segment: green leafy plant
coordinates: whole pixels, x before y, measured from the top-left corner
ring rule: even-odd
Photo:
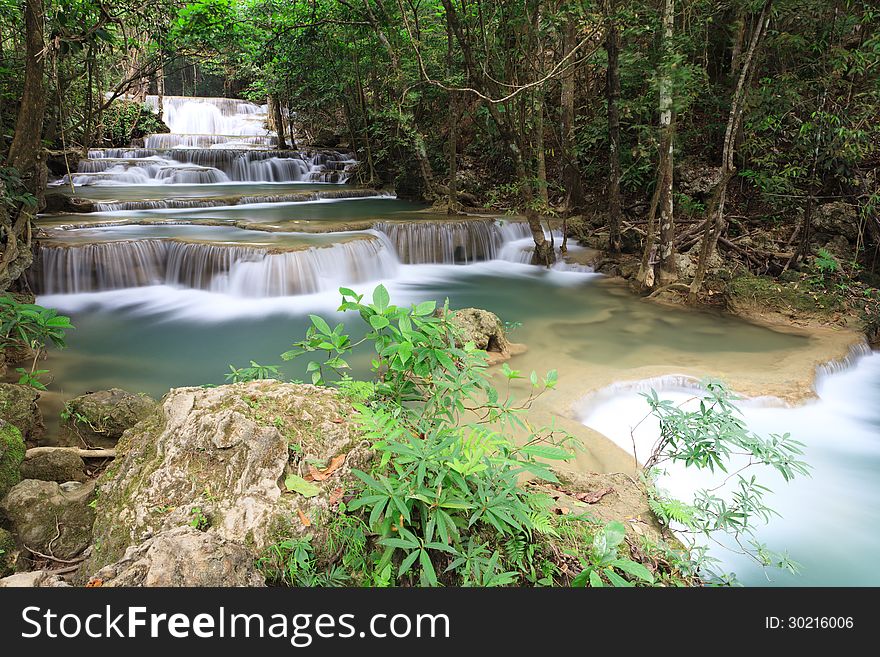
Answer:
[[[824,284],[827,277],[836,273],[841,269],[839,262],[830,252],[823,248],[818,250],[813,264],[818,276],[818,282]]]
[[[660,432],[644,468],[651,508],[662,521],[676,529],[682,537],[703,536],[714,543],[719,543],[718,535],[728,536],[736,551],[753,559],[763,566],[771,566],[795,572],[798,566],[787,555],[773,552],[755,538],[756,528],[778,515],[765,501],[770,490],[754,472],[759,466],[770,468],[787,481],[809,474],[809,467],[802,459],[803,445],[788,434],[761,437],[749,431],[733,401],[737,399],[719,381],[703,381],[704,394],[688,401],[698,401],[696,408],[662,399],[653,391],[644,394],[650,408],[649,415],[659,420]],[[697,491],[694,501],[686,502],[667,496],[656,484],[667,463],[678,463],[690,468],[724,474],[723,482],[714,488]],[[703,560],[708,576],[726,580],[725,575],[712,571],[707,560]],[[696,559],[706,553],[691,542]]]
[[[19,367],[14,370],[19,374],[19,378],[17,382],[20,385],[26,385],[39,390],[46,390],[47,388],[45,384],[40,381],[40,377],[48,373],[50,370],[35,370],[29,371],[24,368]]]
[[[210,526],[210,521],[203,511],[200,507],[193,507],[190,512],[191,518],[189,524],[192,527],[200,531],[206,531]]]
[[[19,384],[27,385],[45,391],[46,385],[40,381],[40,377],[48,373],[48,370],[36,370],[36,363],[49,344],[62,350],[66,345],[66,331],[73,329],[69,317],[58,314],[56,310],[34,304],[22,303],[9,294],[0,296],[0,350],[19,349],[29,349],[34,353],[30,369],[15,368],[19,375]]]
[[[492,386],[486,374],[486,355],[471,343],[462,343],[460,331],[450,320],[446,305],[438,314],[433,300],[407,308],[393,305],[386,289],[381,285],[374,290],[371,303],[347,288],[340,289],[343,299],[340,310],[357,312],[369,330],[359,342],[353,342],[341,323],[333,327],[314,314],[305,339],[281,357],[289,359],[324,351],[324,361],[310,360],[307,367],[315,384],[327,383],[331,376],[345,382],[346,358],[359,345],[372,342],[373,399],[355,404],[357,422],[379,456],[372,472],[353,471],[365,488],[347,507],[352,511],[364,509],[367,525],[383,552],[374,569],[381,574],[393,563],[396,580],[436,587],[446,573],[456,572],[463,582],[481,585],[511,583],[510,571],[504,571],[496,551],[472,542],[474,533],[486,533],[492,540],[550,530],[549,515],[519,483],[524,475],[551,481],[557,480],[546,461],[570,459],[569,435],[548,428],[534,429],[524,421],[523,413],[537,397],[556,386],[556,373],[524,375],[505,366],[502,371],[508,382],[525,378],[532,386],[527,399],[515,403],[508,392],[503,396]],[[517,428],[527,435],[520,445],[515,445],[505,433]]]
[[[581,558],[583,569],[572,581],[573,587],[603,587],[608,583],[616,587],[630,587],[638,583],[650,585],[654,583],[654,575],[643,564],[619,555],[619,548],[626,538],[626,529],[622,522],[612,521],[595,533],[591,547],[586,556]]]
[[[280,379],[281,376],[278,365],[260,365],[251,359],[249,367],[237,368],[229,364],[230,371],[225,375],[225,379],[232,383],[238,383],[270,379]]]

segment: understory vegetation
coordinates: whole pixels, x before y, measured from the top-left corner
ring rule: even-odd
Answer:
[[[705,544],[683,543],[667,530],[664,541],[629,532],[623,519],[602,523],[587,511],[563,514],[539,483],[565,490],[553,465],[569,460],[579,446],[575,438],[552,427],[533,427],[528,418],[530,403],[557,385],[556,372],[526,374],[502,365],[507,388],[501,393],[486,375],[486,353],[463,341],[445,306],[438,309],[432,300],[408,308],[394,305],[381,284],[369,300],[343,287],[340,311],[358,313],[368,333],[354,342],[341,322],[334,327],[315,314],[305,338],[283,355],[285,360],[309,357],[306,369],[315,385],[335,386],[352,404],[352,418],[376,453],[369,471],[354,470],[356,490],[320,520],[321,530],[329,537],[318,553],[308,537],[281,538],[257,562],[270,582],[295,586],[332,585],[584,586],[685,585],[735,582],[734,576],[718,572]],[[786,481],[808,470],[799,459],[800,445],[785,435],[763,439],[747,431],[723,386],[710,382],[699,411],[690,412],[650,395],[650,413],[660,421],[661,436],[643,472],[652,509],[667,528],[712,540],[721,533],[733,538],[737,549],[766,566],[795,569],[788,556],[774,554],[754,538],[755,529],[774,514],[763,498],[768,490],[748,469],[761,463],[779,472]],[[703,491],[692,501],[671,500],[655,483],[665,461],[722,472],[745,456],[749,461],[727,477],[735,484],[724,493]],[[370,380],[351,379],[347,358],[361,346],[372,347]],[[250,369],[233,369],[239,381],[264,378],[278,368],[253,364]],[[309,484],[297,478],[288,485],[302,495]],[[528,392],[518,400],[511,391],[524,386]],[[336,555],[329,565],[323,555]]]

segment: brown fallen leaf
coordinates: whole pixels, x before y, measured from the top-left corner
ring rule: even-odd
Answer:
[[[311,522],[308,518],[303,512],[302,510],[298,509],[297,512],[302,523],[305,527],[310,527],[312,523]]]
[[[346,459],[346,454],[341,454],[332,459],[326,468],[319,470],[313,466],[310,466],[308,474],[304,478],[306,481],[325,481],[334,472],[339,469]]]
[[[315,467],[310,465],[309,467],[309,471],[304,478],[307,481],[322,481],[328,478],[329,475],[325,475]]]
[[[335,418],[331,420],[333,423],[340,424],[344,422],[345,421],[341,418]]]
[[[588,504],[594,504],[610,493],[614,492],[614,488],[608,487],[598,491],[583,493],[579,493],[573,494],[573,497]]]

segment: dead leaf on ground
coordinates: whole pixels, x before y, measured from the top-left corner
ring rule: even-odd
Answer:
[[[312,523],[311,522],[308,518],[303,512],[302,510],[298,509],[297,511],[300,519],[302,523],[305,527],[310,527]]]
[[[584,493],[578,493],[571,495],[579,500],[588,504],[594,504],[601,500],[605,496],[615,491],[612,487],[608,487],[597,491]]]
[[[330,477],[335,471],[339,469],[346,459],[346,454],[341,454],[332,459],[326,468],[320,470],[312,466],[309,467],[309,471],[304,478],[307,481],[323,481]]]

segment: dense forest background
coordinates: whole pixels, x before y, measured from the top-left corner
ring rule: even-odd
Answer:
[[[551,263],[566,245],[550,244],[541,228],[548,219],[567,222],[567,232],[609,252],[631,253],[639,265],[634,277],[643,289],[684,284],[695,298],[718,251],[756,273],[779,276],[817,258],[831,258],[853,276],[873,284],[880,236],[878,169],[880,165],[880,9],[869,0],[603,0],[599,2],[460,0],[139,0],[0,0],[0,240],[0,289],[13,284],[30,262],[32,226],[48,176],[61,174],[91,146],[127,144],[163,125],[143,103],[145,94],[227,95],[268,103],[281,147],[346,145],[358,152],[360,184],[394,187],[398,195],[433,202],[452,213],[475,208],[525,213],[533,230],[536,262]]]

